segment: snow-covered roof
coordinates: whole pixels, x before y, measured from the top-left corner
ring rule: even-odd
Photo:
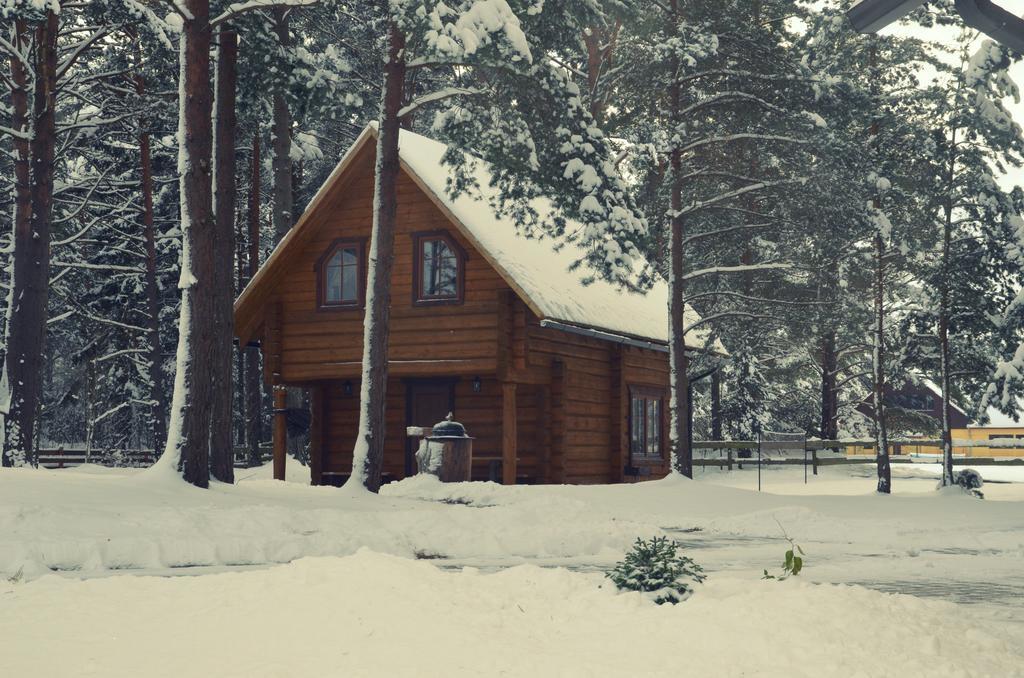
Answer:
[[[519,234],[513,219],[496,217],[488,202],[495,194],[486,164],[478,163],[474,176],[481,190],[450,198],[446,190],[450,169],[441,162],[448,147],[441,143],[418,134],[402,130],[399,143],[402,163],[414,178],[463,228],[465,235],[488,259],[540,318],[663,342],[668,342],[668,285],[660,280],[645,294],[625,291],[602,279],[584,286],[582,279],[591,272],[585,269],[571,270],[574,263],[583,257],[583,253],[571,243],[556,250],[554,240],[529,238]],[[686,335],[687,346],[698,348],[705,346],[707,332],[699,330]],[[536,200],[531,204],[541,215],[553,209],[548,201]],[[687,310],[687,326],[696,323],[700,318],[693,310]],[[566,229],[572,231],[574,223],[568,222]]]
[[[1019,417],[1014,417],[1006,415],[994,407],[988,407],[986,411],[988,423],[984,424],[975,424],[968,426],[971,428],[1015,428],[1024,427]],[[1018,410],[1024,412],[1024,402],[1019,401],[1016,403]]]
[[[968,424],[968,428],[1009,428],[1024,427],[1019,417],[1012,417],[1005,414],[994,407],[988,407],[986,411],[988,422],[985,424],[980,424],[974,423]],[[941,398],[941,388],[934,382],[928,379],[920,379],[923,385],[937,396]],[[955,404],[951,402],[952,407],[963,414],[970,419],[974,421],[974,417]],[[1024,412],[1024,402],[1017,402],[1018,409]]]
[[[661,280],[644,294],[625,291],[610,283],[600,280],[584,285],[583,280],[589,272],[583,268],[571,270],[575,262],[582,258],[582,252],[570,243],[556,250],[554,240],[529,238],[519,234],[513,219],[496,217],[488,202],[494,193],[486,163],[477,163],[474,174],[481,190],[450,198],[446,189],[451,170],[441,162],[447,148],[444,144],[403,129],[398,143],[402,167],[412,179],[452,221],[458,230],[471,242],[540,319],[599,330],[617,335],[640,338],[663,344],[668,342],[668,286]],[[236,309],[253,302],[262,277],[269,276],[285,250],[301,239],[300,233],[332,184],[340,180],[359,150],[376,139],[376,127],[368,124],[315,196],[296,226],[282,241],[236,302]],[[704,348],[709,331],[699,329],[686,335],[686,346],[693,348]],[[550,213],[552,206],[545,201],[537,200],[530,204],[541,214]],[[697,313],[688,309],[686,319],[688,327],[699,320]],[[714,351],[726,353],[720,343],[715,342]]]
[[[942,391],[938,384],[927,378],[921,378],[921,383],[931,392],[940,399],[942,398]],[[970,419],[973,417],[969,414],[957,405],[951,400],[949,404],[951,407]]]

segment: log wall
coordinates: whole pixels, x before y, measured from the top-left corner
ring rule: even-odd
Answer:
[[[502,478],[502,452],[513,450],[503,428],[506,398],[515,397],[515,470],[505,473],[519,482],[596,483],[623,481],[628,455],[629,385],[668,386],[668,355],[539,326],[537,315],[404,172],[400,180],[391,307],[390,366],[387,405],[387,438],[383,471],[389,478],[400,479],[406,472],[406,425],[429,426],[437,422],[407,422],[405,377],[456,377],[454,416],[474,437],[473,479]],[[316,264],[338,238],[370,240],[373,186],[371,157],[366,158],[358,175],[318,208],[316,228],[299,243],[263,312],[258,333],[263,342],[268,380],[314,387],[321,411],[313,416],[317,427],[313,440],[319,456],[315,463],[325,483],[349,475],[358,419],[358,398],[362,351],[363,313],[361,309],[318,310]],[[414,233],[443,231],[465,251],[465,291],[462,303],[418,307],[413,302]],[[659,477],[669,467],[649,464],[650,477]],[[474,377],[481,377],[481,392],[473,392]],[[667,441],[667,401],[663,438]],[[345,382],[351,383],[351,394],[345,395]]]

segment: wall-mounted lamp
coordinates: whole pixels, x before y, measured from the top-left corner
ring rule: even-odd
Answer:
[[[480,393],[482,389],[482,382],[480,376],[475,376],[472,383],[472,389],[474,393]]]
[[[349,396],[353,395],[353,385],[351,380],[346,380],[343,385],[343,392],[345,396]]]

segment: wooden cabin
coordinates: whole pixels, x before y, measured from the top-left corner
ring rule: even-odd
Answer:
[[[525,483],[601,483],[662,476],[668,471],[668,376],[666,288],[662,283],[645,295],[623,292],[606,282],[581,283],[584,272],[568,270],[580,253],[570,245],[556,251],[551,240],[529,239],[517,234],[514,222],[496,217],[487,202],[487,167],[477,169],[482,194],[450,198],[445,190],[448,171],[440,162],[446,146],[403,130],[391,307],[384,479],[399,479],[414,473],[414,442],[405,435],[408,426],[429,427],[452,412],[474,438],[472,478]],[[366,270],[371,229],[376,131],[367,127],[236,302],[234,327],[242,346],[256,341],[262,350],[265,380],[275,388],[275,437],[284,436],[282,387],[309,388],[312,412],[311,467],[313,484],[341,484],[349,476],[358,420]],[[686,344],[700,349],[704,336],[693,332]]]

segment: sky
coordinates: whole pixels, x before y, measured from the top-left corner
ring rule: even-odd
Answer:
[[[1019,16],[1024,16],[1024,0],[997,0],[995,1],[1005,9]],[[1024,59],[1011,67],[1010,72],[1012,77],[1021,89],[1024,90]],[[1024,98],[1021,102],[1015,103],[1011,102],[1008,104],[1013,113],[1016,121],[1024,128]],[[1020,185],[1024,185],[1024,170],[1017,170],[1007,177],[1013,183]]]
[[[922,33],[920,26],[909,28],[905,26],[894,26],[884,30],[882,33],[911,34],[937,41],[952,39],[955,34],[954,29],[944,27],[931,29]],[[993,0],[1000,6],[1010,12],[1019,16],[1024,16],[1024,0]],[[1005,178],[1004,187],[1008,189],[1015,185],[1024,186],[1024,167],[1009,171]],[[1024,127],[1024,95],[1021,102],[1007,101],[1006,104],[1020,126]],[[1010,75],[1024,93],[1024,59],[1010,67]],[[978,41],[979,47],[984,37],[983,35]]]

